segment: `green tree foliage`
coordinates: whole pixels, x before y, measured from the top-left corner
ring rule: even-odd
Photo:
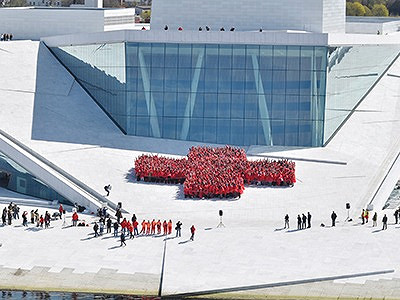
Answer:
[[[371,9],[367,6],[364,6],[365,10],[365,16],[373,16]]]
[[[365,8],[361,3],[357,2],[347,2],[346,5],[346,15],[351,16],[364,16],[366,12]]]
[[[142,19],[146,19],[145,20],[150,18],[151,16],[151,11],[149,10],[144,10],[140,15]]]
[[[28,5],[26,0],[11,0],[4,5],[7,7],[21,7],[26,6]]]
[[[375,16],[380,16],[387,17],[389,14],[389,12],[385,5],[381,4],[375,4],[372,8],[372,14]]]
[[[400,0],[390,0],[388,3],[387,7],[389,11],[390,15],[392,15],[396,16],[400,15]]]

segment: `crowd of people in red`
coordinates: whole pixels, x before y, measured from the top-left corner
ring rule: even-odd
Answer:
[[[295,173],[295,163],[287,160],[266,160],[248,161],[245,153],[243,149],[228,146],[219,148],[205,147],[192,147],[189,152],[187,158],[177,159],[173,159],[157,156],[142,155],[137,158],[135,162],[135,169],[137,180],[141,180],[153,182],[174,183],[184,183],[184,193],[185,197],[207,198],[222,197],[230,198],[240,197],[244,190],[244,184],[249,184],[281,186],[291,186],[296,182]]]

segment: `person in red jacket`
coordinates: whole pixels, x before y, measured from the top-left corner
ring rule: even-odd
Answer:
[[[157,234],[161,234],[161,222],[159,219],[156,224],[157,228]]]
[[[127,221],[125,217],[121,223],[122,232],[126,235],[127,227],[128,223],[127,225]]]
[[[168,225],[166,221],[167,220],[164,220],[163,225],[163,235],[167,235],[168,231]]]
[[[138,223],[137,220],[133,221],[132,227],[133,226],[134,235],[139,235],[138,230]]]
[[[141,226],[141,230],[140,234],[146,234],[146,232],[147,224],[145,220],[143,220],[141,224],[142,228]]]
[[[149,219],[146,224],[147,228],[146,226],[147,229],[146,230],[146,235],[150,235],[151,229],[151,223]]]
[[[154,218],[151,223],[151,233],[152,235],[156,233],[155,232],[157,222],[156,222]]]
[[[133,225],[129,222],[131,221],[127,221],[127,228],[129,232],[130,239],[133,239],[134,238],[133,231]]]
[[[172,233],[172,226],[173,224],[171,220],[169,220],[168,225],[168,235]]]
[[[59,211],[59,215],[61,221],[63,213],[64,210],[62,204],[60,204],[59,209],[58,208]]]
[[[196,230],[193,224],[190,229],[191,233],[191,235],[190,240],[193,241],[194,241],[194,237],[195,231]]]
[[[72,216],[73,226],[77,226],[78,216],[77,212],[74,212]]]

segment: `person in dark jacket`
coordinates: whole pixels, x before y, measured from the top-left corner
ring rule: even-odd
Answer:
[[[176,237],[179,237],[177,236],[181,237],[181,228],[182,224],[179,220],[176,224],[175,231],[176,229]]]
[[[300,215],[298,215],[297,220],[297,225],[298,225],[297,229],[300,230],[301,228],[302,219],[301,219]]]
[[[386,230],[387,228],[387,222],[388,218],[387,218],[386,214],[385,214],[382,220],[383,224],[383,229],[381,230]]]
[[[312,217],[309,211],[307,214],[307,221],[308,225],[307,228],[311,228],[311,219]]]
[[[113,226],[114,230],[114,237],[117,237],[118,236],[118,232],[119,224],[118,222],[115,222]]]
[[[302,214],[302,229],[305,229],[306,227],[307,222],[307,218],[305,214]]]
[[[99,236],[98,232],[99,226],[97,223],[96,221],[93,227],[94,233],[95,233],[95,237]]]
[[[335,227],[336,220],[337,216],[335,212],[333,211],[331,215],[332,225],[332,227]]]
[[[122,245],[126,246],[125,239],[126,239],[124,234],[122,231],[121,234],[120,239],[121,243],[120,247],[124,246]]]
[[[107,229],[107,233],[111,233],[112,222],[110,218],[108,218],[106,223],[107,223],[106,227]]]
[[[284,228],[287,229],[285,228],[290,228],[289,225],[289,216],[290,215],[286,214],[284,219],[285,223],[285,224]]]

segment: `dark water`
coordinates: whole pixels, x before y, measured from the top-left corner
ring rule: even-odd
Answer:
[[[89,300],[94,299],[99,300],[103,299],[116,300],[155,300],[160,299],[156,297],[144,296],[120,295],[91,294],[80,293],[60,292],[44,292],[22,291],[16,291],[0,290],[0,299],[25,300],[37,300],[41,299],[52,300],[67,300],[71,299],[76,300]]]

